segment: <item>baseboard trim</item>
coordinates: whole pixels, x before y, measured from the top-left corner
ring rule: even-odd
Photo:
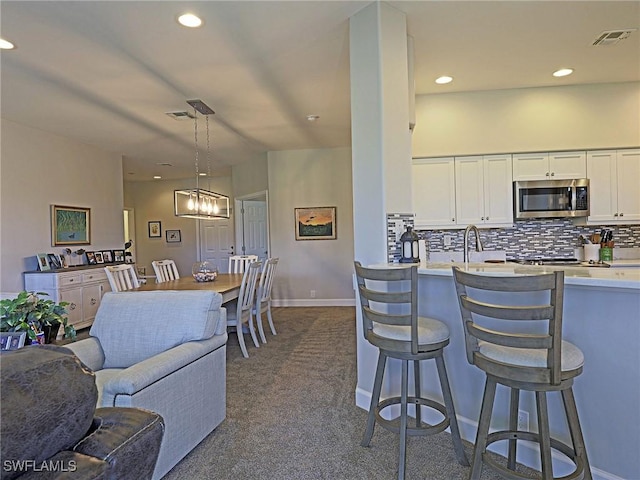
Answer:
[[[272,307],[320,307],[343,306],[355,306],[355,299],[272,299]]]

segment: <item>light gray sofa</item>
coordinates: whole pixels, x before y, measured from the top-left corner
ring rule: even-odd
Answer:
[[[95,372],[99,395],[97,407],[139,407],[159,413],[164,418],[166,428],[153,478],[158,479],[164,475],[224,420],[226,413],[226,310],[221,306],[222,296],[214,291],[144,291],[134,292],[107,293],[103,298],[88,338],[65,346],[72,350],[85,365]]]

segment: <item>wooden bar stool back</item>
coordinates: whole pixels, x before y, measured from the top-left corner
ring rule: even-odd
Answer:
[[[592,479],[572,388],[574,378],[582,372],[584,356],[578,347],[562,339],[564,271],[536,275],[500,277],[472,274],[453,267],[454,278],[463,324],[468,362],[487,373],[470,479],[479,479],[484,465],[506,479],[532,478],[515,472],[517,441],[524,440],[539,443],[542,470],[540,478],[546,480],[553,479],[552,450],[557,450],[572,460],[576,467],[575,471],[562,479]],[[546,394],[550,391],[561,391],[572,444],[568,445],[550,436],[547,400]],[[508,429],[489,433],[497,383],[509,387],[511,392]],[[538,432],[518,430],[518,411],[521,390],[535,392]],[[487,447],[496,441],[508,441],[508,458],[500,463],[486,453]]]
[[[429,435],[439,433],[450,427],[455,454],[460,465],[469,465],[460,436],[443,356],[443,348],[449,344],[449,329],[443,322],[432,318],[418,316],[418,299],[417,290],[418,282],[417,267],[366,268],[356,261],[355,268],[361,308],[364,334],[367,341],[379,349],[379,353],[366,429],[361,445],[366,447],[370,444],[376,423],[386,429],[399,434],[400,449],[399,456],[398,479],[405,479],[407,437]],[[435,358],[444,404],[420,396],[420,361]],[[380,401],[383,379],[387,358],[399,359],[402,363],[401,395]],[[431,425],[423,421],[421,410],[425,407],[437,410],[444,418],[439,424]],[[383,419],[382,412],[387,407],[400,404],[400,416],[392,420]],[[410,360],[413,364],[415,390],[413,397],[408,394],[408,373]],[[409,419],[408,405],[415,405],[415,419]]]

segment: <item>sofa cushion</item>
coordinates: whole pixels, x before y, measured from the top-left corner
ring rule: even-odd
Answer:
[[[182,343],[209,338],[215,334],[220,320],[220,307],[223,299],[219,293],[211,291],[141,291],[137,292],[111,292],[104,295],[89,335],[99,338],[105,357],[103,368],[126,368]]]

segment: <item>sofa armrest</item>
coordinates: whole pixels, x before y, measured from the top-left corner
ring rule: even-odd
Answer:
[[[177,346],[120,371],[115,376],[104,383],[102,393],[102,399],[112,399],[107,403],[112,405],[118,395],[132,395],[152,384],[226,344],[227,336],[226,332],[222,335],[215,335],[209,339],[187,342]]]
[[[90,337],[85,339],[67,344],[63,346],[72,351],[87,367],[93,371],[101,370],[103,368],[105,357],[99,341],[96,337]]]
[[[73,449],[76,452],[103,460],[109,464],[109,478],[117,479],[122,478],[151,479],[158,456],[164,432],[164,422],[161,416],[156,413],[137,408],[100,408],[96,410],[92,427],[87,436],[80,440]]]

